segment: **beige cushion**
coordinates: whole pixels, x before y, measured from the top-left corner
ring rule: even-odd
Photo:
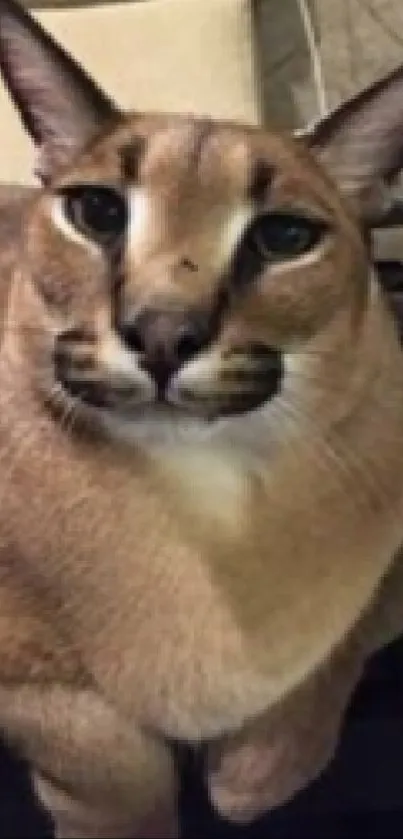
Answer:
[[[378,78],[389,69],[403,62],[403,0],[311,0],[306,0],[311,16],[319,53],[323,66],[323,77],[326,89],[328,107],[334,107],[344,98]],[[262,74],[264,78],[268,113],[274,122],[290,126],[303,125],[317,114],[318,102],[312,79],[312,66],[307,45],[307,40],[297,0],[260,0],[260,35],[262,43]]]
[[[45,8],[35,12],[38,19],[74,53],[122,106],[143,109],[184,110],[255,122],[261,119],[261,107],[254,60],[252,14],[252,0],[147,0],[147,2],[99,3],[89,7]],[[32,150],[29,140],[25,137],[7,94],[0,89],[0,123],[2,127],[2,153],[0,157],[0,180],[26,182],[31,180]]]

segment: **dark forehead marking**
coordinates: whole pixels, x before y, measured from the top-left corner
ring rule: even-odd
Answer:
[[[199,163],[203,148],[206,142],[214,130],[214,125],[213,121],[207,118],[201,118],[194,120],[192,125],[193,129],[193,141],[190,154],[191,164],[196,167]]]
[[[262,204],[267,197],[268,190],[274,176],[274,169],[268,162],[262,159],[258,159],[253,162],[249,179],[248,196],[254,203],[258,205]]]
[[[132,183],[138,182],[140,165],[145,153],[146,143],[145,137],[135,137],[119,149],[119,154],[121,162],[121,167],[122,177],[124,181]]]

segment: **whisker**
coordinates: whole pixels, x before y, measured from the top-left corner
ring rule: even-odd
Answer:
[[[60,426],[64,431],[71,433],[73,429],[76,418],[78,400],[65,392],[61,384],[57,382],[53,386],[50,395],[49,401],[57,409],[61,409],[61,414],[59,418]]]
[[[355,451],[349,448],[345,447],[342,452],[337,450],[334,445],[315,425],[314,419],[304,412],[297,406],[289,402],[281,401],[276,406],[279,412],[280,422],[284,423],[286,419],[290,420],[301,438],[301,431],[305,425],[305,441],[311,448],[310,454],[314,457],[321,469],[330,467],[330,474],[333,481],[338,480],[342,488],[347,491],[353,481],[354,483],[354,493],[352,497],[352,503],[356,504],[359,500],[368,502],[368,493],[375,493],[378,498],[382,490],[379,480],[379,476],[374,476],[373,470],[368,468],[368,461],[358,457]]]

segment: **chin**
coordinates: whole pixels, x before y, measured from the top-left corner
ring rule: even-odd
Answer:
[[[167,454],[171,452],[205,450],[210,449],[217,452],[226,450],[230,457],[240,455],[259,459],[273,454],[279,436],[273,427],[272,405],[270,401],[254,409],[242,414],[222,415],[212,419],[176,406],[169,406],[146,405],[138,407],[130,416],[114,411],[102,411],[98,414],[102,426],[109,439],[128,445],[152,450],[156,453]]]
[[[223,418],[209,419],[185,409],[172,405],[148,404],[138,406],[131,413],[108,410],[100,410],[99,417],[103,428],[111,438],[128,444],[146,444],[166,446],[181,443],[202,443],[216,436],[219,431],[227,421]]]

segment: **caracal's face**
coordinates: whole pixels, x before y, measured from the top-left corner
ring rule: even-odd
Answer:
[[[33,206],[26,228],[26,254],[43,313],[36,331],[49,388],[61,398],[74,399],[77,410],[100,416],[110,428],[129,428],[134,437],[147,429],[158,436],[190,429],[198,434],[242,423],[253,416],[275,417],[282,405],[308,404],[310,395],[331,389],[338,363],[348,375],[343,360],[347,345],[354,341],[367,300],[369,270],[360,229],[329,179],[302,142],[257,129],[185,117],[128,115],[106,131],[53,180]]]
[[[125,114],[57,41],[14,0],[0,0],[0,71],[38,154],[37,171],[43,185],[27,217],[19,259],[24,281],[15,313],[29,345],[29,358],[43,392],[62,408],[106,424],[110,431],[155,434],[158,439],[190,429],[199,437],[218,430],[236,442],[233,430],[241,428],[251,435],[267,436],[268,423],[277,416],[279,426],[337,417],[337,402],[354,389],[355,366],[376,287],[367,250],[369,226],[386,218],[390,208],[390,183],[403,165],[403,66],[355,97],[294,138],[266,130],[188,116]]]

